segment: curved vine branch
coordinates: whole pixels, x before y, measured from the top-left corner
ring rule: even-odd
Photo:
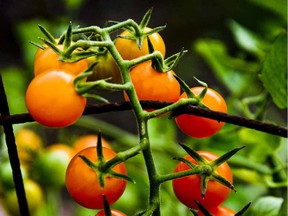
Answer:
[[[217,112],[203,108],[195,106],[184,106],[176,110],[174,114],[178,115],[183,113],[192,114],[203,117],[205,117],[232,124],[253,129],[267,133],[283,137],[288,137],[288,132],[287,128],[273,124],[251,119],[229,114]],[[115,102],[117,103],[99,104],[88,105],[85,110],[83,115],[96,114],[110,112],[115,112],[129,110],[132,108],[129,102]],[[28,122],[33,122],[34,120],[28,112],[23,114],[9,115],[4,115],[0,116],[0,125],[8,124],[16,124]],[[155,109],[162,108],[166,106],[172,104],[167,102],[149,101],[141,101],[141,105],[145,108],[151,108]]]

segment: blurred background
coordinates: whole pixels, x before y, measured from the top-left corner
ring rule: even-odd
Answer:
[[[179,1],[171,0],[159,1],[147,0],[140,1],[124,0],[120,1],[104,0],[8,0],[0,0],[0,24],[1,28],[0,71],[3,78],[11,114],[26,113],[25,98],[25,91],[33,76],[33,59],[37,48],[29,42],[42,42],[37,38],[43,36],[37,25],[40,24],[48,29],[55,37],[60,36],[70,22],[81,27],[93,25],[103,26],[107,20],[122,21],[132,17],[138,23],[149,8],[154,8],[149,27],[168,25],[161,35],[166,43],[167,57],[184,48],[189,51],[181,60],[175,69],[176,73],[192,86],[197,84],[193,77],[197,77],[226,97],[230,113],[250,118],[268,121],[283,126],[287,126],[287,111],[285,107],[279,108],[264,91],[263,84],[259,78],[266,53],[278,34],[287,30],[287,2],[283,0],[245,0],[241,1],[219,0],[185,0]],[[250,201],[262,204],[261,198],[269,196],[271,202],[280,208],[286,193],[282,186],[271,172],[276,165],[285,169],[286,163],[286,139],[226,124],[223,130],[214,137],[200,140],[187,137],[176,129],[174,122],[164,118],[151,121],[151,134],[157,165],[162,172],[171,172],[176,162],[171,159],[176,154],[181,156],[185,153],[176,145],[179,140],[196,149],[212,150],[220,154],[239,145],[245,145],[249,147],[231,162],[235,175],[237,194],[233,194],[225,204],[237,211]],[[109,113],[84,117],[71,127],[57,130],[43,127],[36,123],[29,123],[14,125],[15,132],[28,128],[40,139],[35,158],[39,158],[48,146],[59,143],[71,146],[81,135],[94,134],[100,129],[116,151],[127,149],[137,142],[135,123],[133,115],[129,110],[119,113]],[[39,202],[34,215],[93,215],[95,211],[82,208],[72,201],[66,193],[64,185],[56,189],[35,177],[35,172],[25,171],[28,179],[40,184]],[[136,185],[130,185],[124,195],[114,206],[133,216],[138,210],[145,208],[145,199],[147,191],[147,183],[142,158],[138,156],[126,162],[132,177],[138,181]],[[178,202],[174,196],[170,184],[164,184],[163,189],[163,215],[191,215],[185,206]],[[0,131],[2,136],[0,161],[3,168],[8,159],[5,150],[5,142],[2,127]],[[0,191],[3,200],[8,200],[4,182]],[[123,101],[122,94],[117,94],[111,97],[112,101]],[[253,209],[260,209],[257,205],[246,215],[256,215]],[[0,171],[2,176],[10,172],[8,167],[8,171]],[[275,155],[277,163],[272,166],[270,162],[275,159]],[[248,98],[254,98],[251,103],[246,103]],[[4,201],[3,209],[9,209]],[[259,107],[266,107],[262,111]]]

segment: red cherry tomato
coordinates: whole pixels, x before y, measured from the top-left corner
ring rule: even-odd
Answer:
[[[186,134],[192,137],[198,138],[202,138],[209,137],[215,134],[224,126],[224,122],[220,122],[207,118],[197,116],[188,114],[183,114],[175,118],[176,122],[180,130]],[[210,110],[217,111],[227,113],[227,108],[226,103],[222,96],[218,93],[212,89],[208,88],[207,92],[204,97],[202,101]],[[190,89],[195,95],[199,95],[204,88],[205,87],[195,87]],[[185,98],[188,96],[184,92],[179,98]]]
[[[135,40],[131,40],[120,37],[116,39],[115,44],[116,48],[122,57],[122,58],[126,60],[130,60],[149,54],[148,44],[147,37],[143,40],[143,44],[140,50],[139,48],[136,41]],[[164,58],[166,51],[166,49],[165,44],[160,34],[158,33],[154,33],[148,36],[153,46],[154,50],[159,50],[162,54]],[[125,31],[120,34],[120,36],[131,36],[130,32],[125,30]],[[151,28],[146,27],[144,31],[147,32],[151,30]]]
[[[213,208],[219,205],[226,200],[231,190],[227,187],[221,184],[214,180],[210,180],[208,183],[206,193],[204,198],[202,198],[201,191],[201,183],[199,175],[192,175],[176,179],[172,181],[174,192],[178,199],[184,204],[189,207],[195,209],[199,209],[195,202],[195,199],[206,208],[209,209]],[[223,177],[231,183],[233,179],[232,175],[231,170],[227,163],[223,163],[216,169],[217,173]],[[218,158],[218,156],[212,153],[203,151],[198,151],[198,153],[208,161],[212,161]],[[189,166],[182,162],[177,164],[174,172],[179,172],[189,170]],[[194,164],[198,164],[192,157],[188,155],[184,157]]]
[[[73,83],[75,76],[64,71],[51,70],[40,74],[33,79],[29,85],[26,94],[26,105],[29,112],[34,119],[41,124],[50,127],[65,127],[70,125],[80,118],[85,108],[86,104],[86,98],[78,95],[74,88]]]
[[[103,199],[104,194],[110,206],[111,205],[120,198],[124,191],[126,186],[126,180],[109,176],[106,176],[104,180],[104,187],[102,188],[99,183],[97,173],[80,158],[79,155],[82,155],[89,159],[90,161],[95,162],[97,161],[97,155],[95,147],[90,147],[81,151],[75,155],[69,164],[67,169],[66,176],[66,187],[71,197],[78,203],[83,206],[87,208],[95,209],[99,209],[104,208]],[[116,156],[116,154],[113,150],[103,147],[103,155],[106,160],[108,160]],[[113,168],[113,171],[123,174],[127,173],[124,163],[120,163]]]

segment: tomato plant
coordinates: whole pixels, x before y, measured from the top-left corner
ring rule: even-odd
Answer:
[[[125,216],[127,215],[122,212],[118,210],[112,209],[111,212],[111,216]],[[105,216],[105,210],[102,210],[98,212],[95,216]]]
[[[41,124],[50,127],[64,127],[72,124],[81,117],[86,105],[86,98],[78,95],[74,88],[73,82],[75,77],[65,71],[51,70],[53,71],[48,71],[37,76],[30,83],[26,92],[26,105],[29,112],[34,119]]]
[[[152,67],[152,61],[148,61],[140,64],[136,66],[132,69],[130,73],[131,79],[135,89],[137,96],[139,100],[150,100],[168,102],[174,102],[178,100],[180,95],[180,86],[174,76],[174,72],[172,70],[167,72],[159,72]],[[128,101],[128,97],[125,92],[124,97],[127,102]]]
[[[120,37],[124,37],[131,36],[131,34],[129,31],[125,30],[119,35],[121,36],[117,38],[115,42],[115,46],[118,51],[122,57],[122,58],[126,60],[130,60],[149,54],[148,42],[147,41],[147,35],[144,39],[141,48],[138,47],[137,42],[137,41],[132,39],[122,38]],[[157,50],[161,52],[164,58],[166,51],[166,49],[164,41],[161,36],[158,32],[157,32],[150,35],[149,34],[149,38],[153,46],[154,50]],[[152,29],[148,27],[145,27],[144,32],[148,32]]]
[[[207,189],[204,197],[202,197],[201,188],[202,188],[201,183],[201,177],[197,174],[191,175],[181,178],[175,179],[172,182],[174,192],[177,198],[184,204],[189,207],[194,209],[198,209],[197,204],[196,206],[195,199],[206,208],[209,209],[217,206],[226,200],[231,190],[227,187],[221,184],[214,180],[209,180],[207,185]],[[231,183],[233,179],[231,170],[226,162],[216,168],[216,172],[227,180]],[[209,161],[213,161],[219,157],[217,155],[210,152],[204,151],[198,151],[197,153],[204,158]],[[188,165],[183,162],[179,162],[174,171],[175,173],[183,171],[190,169]],[[184,158],[194,164],[198,163],[190,156],[186,156]]]
[[[219,121],[193,115],[189,114],[183,114],[176,117],[176,122],[181,131],[188,135],[192,137],[198,138],[202,138],[209,137],[213,135],[219,131],[224,126],[224,122],[219,122]],[[202,103],[212,110],[227,113],[227,108],[226,103],[223,97],[219,93],[212,89],[208,88],[206,93],[202,101]],[[199,95],[205,87],[195,87],[190,89],[195,95]],[[185,98],[188,96],[184,92],[179,98]]]
[[[98,136],[94,134],[87,134],[79,137],[74,141],[73,146],[75,153],[77,153],[84,149],[88,147],[96,146],[98,141]],[[101,140],[103,148],[104,147],[112,149],[110,145],[107,140],[105,140],[102,136]]]
[[[35,76],[36,76],[48,70],[62,70],[72,74],[77,75],[87,69],[88,65],[87,60],[85,59],[72,63],[64,62],[59,59],[59,55],[53,50],[49,47],[46,46],[44,50],[43,50],[39,48],[36,53],[34,59],[34,72]],[[61,50],[63,49],[63,45],[55,45]]]
[[[92,162],[97,163],[97,156],[95,147],[88,147],[75,155],[69,164],[67,168],[66,175],[66,186],[69,193],[74,200],[81,205],[87,208],[96,209],[103,208],[103,195],[105,195],[109,204],[112,205],[123,193],[125,189],[126,185],[126,180],[118,178],[113,177],[109,174],[105,175],[104,183],[104,187],[101,187],[99,179],[100,172],[96,171],[89,166],[79,157],[80,155],[84,156]],[[102,149],[105,160],[108,160],[116,156],[116,153],[110,149],[103,147]],[[124,163],[120,163],[113,168],[113,171],[118,173],[125,174],[127,173]]]

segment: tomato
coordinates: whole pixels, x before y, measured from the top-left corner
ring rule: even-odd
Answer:
[[[27,180],[24,180],[24,184],[25,192],[28,203],[28,207],[31,214],[35,214],[38,209],[41,208],[42,204],[44,201],[44,195],[43,191],[37,182],[34,181],[29,179],[25,179]],[[12,215],[21,215],[19,211],[17,195],[15,190],[12,190],[5,193],[3,201],[4,201],[4,205],[8,212]]]
[[[149,100],[169,102],[175,102],[179,99],[180,93],[180,86],[174,76],[174,72],[172,70],[167,72],[159,72],[155,70],[152,66],[152,61],[146,61],[136,66],[132,69],[130,73],[131,79],[135,89],[137,96],[139,100]],[[125,92],[124,97],[127,102],[128,101],[128,97]]]
[[[111,205],[118,200],[123,193],[127,184],[126,180],[109,176],[106,176],[104,180],[104,187],[102,188],[99,183],[96,171],[86,164],[79,156],[80,155],[86,156],[90,161],[95,162],[97,161],[97,155],[95,147],[88,147],[77,154],[73,158],[69,164],[66,173],[66,187],[71,197],[79,204],[87,208],[95,209],[99,209],[104,208],[103,201],[103,195],[105,195],[110,206]],[[103,147],[103,155],[106,161],[107,160],[111,159],[117,155],[113,150]],[[127,173],[124,163],[120,163],[113,168],[113,171],[123,174]]]
[[[35,160],[31,166],[30,172],[33,179],[37,180],[40,184],[46,187],[53,188],[59,188],[65,186],[65,180],[66,170],[69,163],[72,158],[75,154],[74,149],[66,144],[59,143],[55,143],[47,147]]]
[[[214,215],[212,216],[233,216],[237,213],[231,209],[228,208],[223,206],[217,206],[217,207],[211,210],[208,211]],[[198,215],[201,216],[206,216],[200,211],[199,210]]]
[[[130,60],[149,54],[148,44],[146,36],[144,40],[141,48],[140,50],[138,46],[136,40],[132,40],[118,37],[115,42],[115,46],[118,51],[122,57],[122,58],[126,60]],[[166,51],[166,49],[164,41],[159,33],[154,33],[148,36],[153,46],[154,50],[157,50],[161,52],[164,58]],[[119,35],[122,36],[131,36],[131,34],[129,31],[125,30]],[[144,31],[147,32],[151,30],[151,28],[146,27]]]
[[[187,114],[183,114],[176,117],[176,122],[181,131],[188,135],[192,137],[198,138],[202,138],[209,137],[215,134],[224,126],[224,122],[219,122],[219,121],[193,115]],[[204,97],[202,101],[210,110],[217,111],[227,113],[227,108],[226,103],[222,96],[213,89],[208,88],[207,92]],[[204,88],[205,87],[195,87],[190,89],[195,95],[199,95]],[[179,98],[187,98],[186,93],[183,93]]]
[[[19,159],[22,165],[27,165],[42,148],[43,144],[42,140],[38,134],[32,130],[27,128],[21,128],[15,132],[15,139],[17,147]]]
[[[87,80],[90,81],[95,81],[97,80],[110,78],[112,79],[107,81],[109,82],[116,83],[122,83],[122,78],[120,70],[116,62],[110,52],[107,51],[101,55],[100,53],[96,56],[89,57],[87,60],[89,65],[96,63],[96,65],[92,68],[93,74],[88,77]]]
[[[53,71],[48,71],[37,76],[30,83],[26,92],[26,105],[29,112],[34,120],[45,126],[52,127],[64,127],[68,126],[72,124],[80,118],[85,108],[86,104],[86,98],[82,97],[76,93],[73,83],[75,76],[70,74],[63,71],[51,70]]]
[[[121,211],[112,209],[111,211],[111,215],[114,216],[125,216],[127,215],[122,212]],[[105,216],[105,212],[106,211],[102,210],[98,212],[95,216]]]
[[[91,134],[81,135],[78,139],[77,138],[73,144],[73,147],[76,153],[77,153],[82,150],[88,147],[96,146],[97,144],[98,139],[98,135]],[[103,147],[104,147],[112,149],[109,143],[103,137],[101,138],[102,146]]]
[[[227,198],[230,193],[231,189],[221,184],[214,180],[209,180],[207,187],[206,193],[204,198],[202,200],[201,189],[201,183],[199,175],[192,175],[181,178],[175,179],[172,182],[174,192],[177,198],[184,204],[189,207],[194,209],[198,209],[197,204],[196,206],[195,199],[206,208],[209,209],[213,208],[217,206],[227,199]],[[216,168],[216,172],[227,180],[232,183],[233,179],[231,170],[228,164],[225,162]],[[197,152],[208,161],[212,161],[218,158],[217,155],[209,152],[201,151]],[[174,172],[179,172],[189,170],[189,166],[182,162],[177,164]],[[198,163],[188,155],[184,158],[194,164]]]
[[[51,49],[52,48],[45,46],[47,47],[43,50],[39,48],[36,53],[34,59],[34,75],[36,76],[48,70],[63,70],[75,75],[77,75],[87,69],[88,65],[86,59],[81,60],[73,63],[64,62],[60,60],[58,54]],[[63,50],[63,45],[55,45],[61,50]]]

